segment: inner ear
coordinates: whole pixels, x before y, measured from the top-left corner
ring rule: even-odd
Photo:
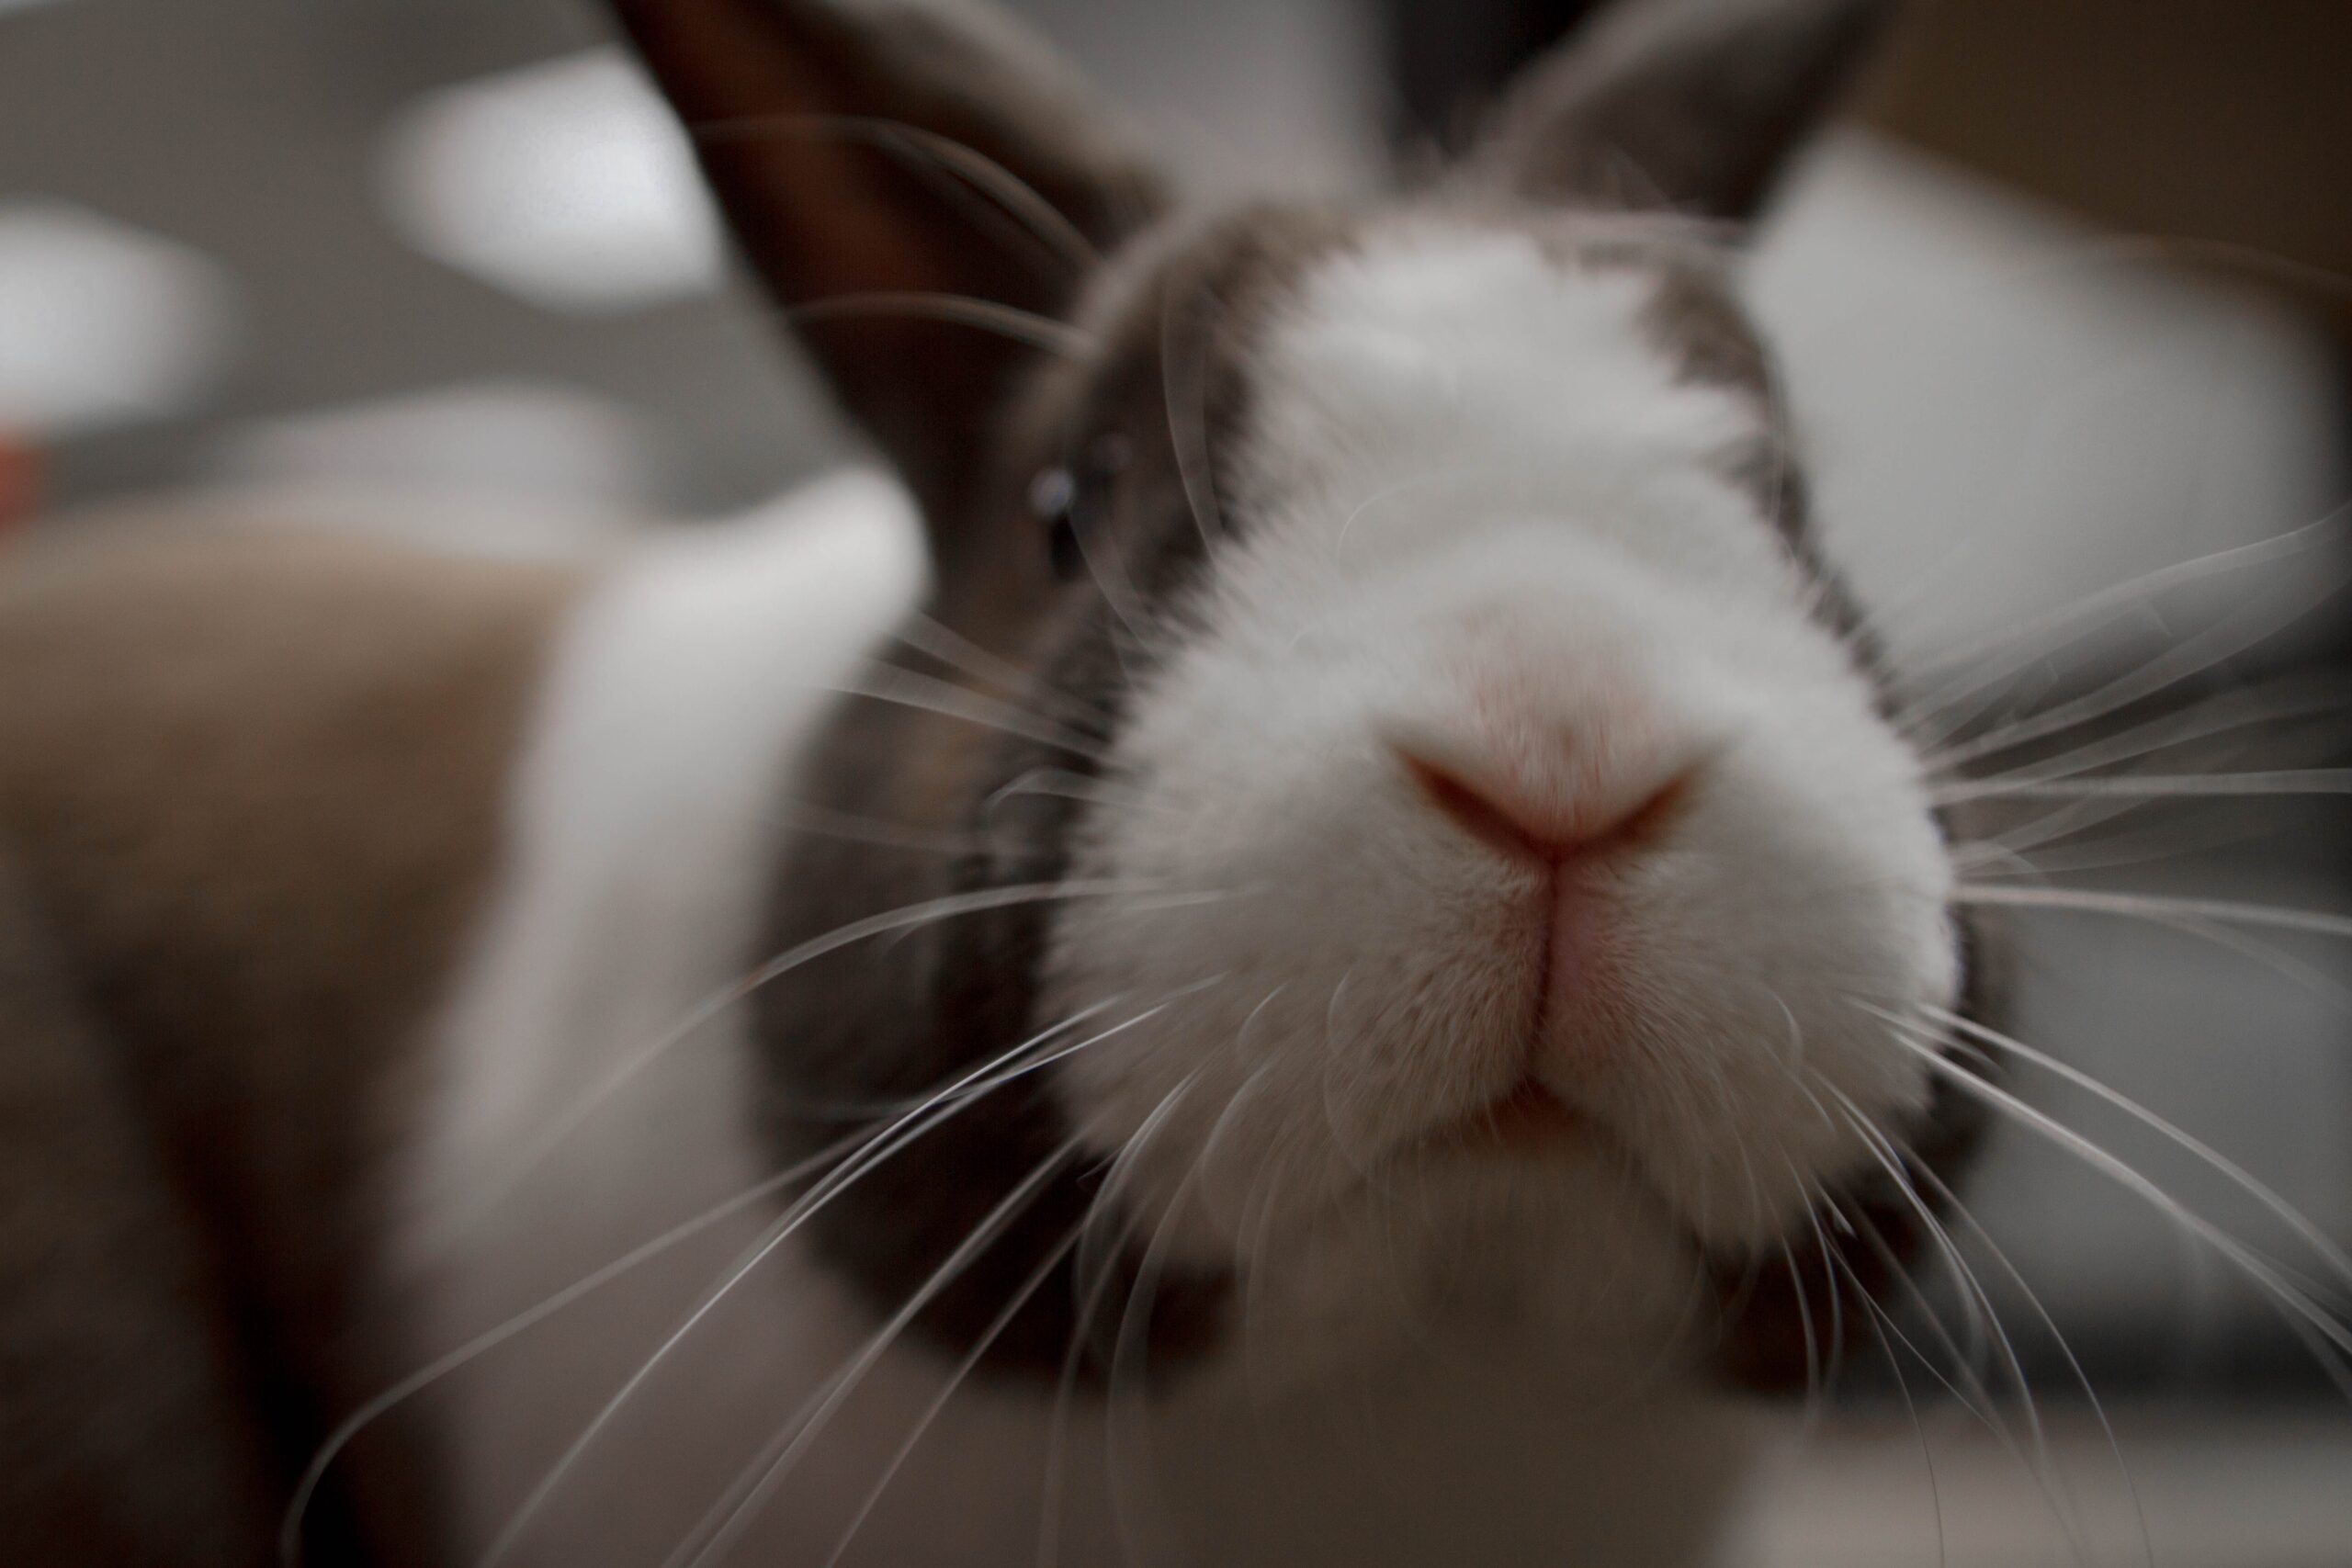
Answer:
[[[1467,176],[1534,202],[1593,207],[1657,209],[1742,223],[1754,218],[1792,158],[1841,98],[1896,9],[1894,0],[1621,0],[1530,67],[1507,92],[1485,137],[1464,165]]]
[[[969,523],[1010,384],[1035,355],[1068,349],[1068,314],[1098,259],[1161,209],[1161,182],[1112,116],[1092,106],[1071,71],[1040,43],[978,5],[914,0],[609,0],[633,44],[682,118],[738,244],[850,412],[888,454],[916,493],[942,558],[972,548]]]

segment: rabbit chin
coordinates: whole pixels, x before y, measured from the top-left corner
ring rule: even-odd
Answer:
[[[1190,628],[1136,691],[1106,791],[1078,833],[1073,870],[1137,888],[1057,919],[1046,977],[1055,1002],[1145,1014],[1056,1068],[1080,1124],[1170,1220],[1169,1248],[1298,1280],[1326,1263],[1345,1317],[1401,1270],[1408,1303],[1442,1286],[1470,1303],[1541,1303],[1533,1316],[1668,1326],[1689,1316],[1695,1248],[1768,1249],[1805,1225],[1818,1190],[1871,1165],[1873,1136],[1924,1107],[1928,1073],[1866,1008],[1949,1003],[1958,979],[1948,860],[1908,747],[1887,728],[1858,659],[1815,613],[1820,592],[1729,467],[1765,416],[1732,390],[1689,382],[1644,323],[1659,282],[1636,267],[1565,263],[1525,234],[1408,225],[1312,273],[1261,347],[1233,533],[1176,623]],[[1576,821],[1672,789],[1672,817],[1642,844],[1499,851],[1431,805],[1412,762],[1430,756],[1532,821]]]

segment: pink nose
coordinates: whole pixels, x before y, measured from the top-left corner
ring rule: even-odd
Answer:
[[[1470,778],[1460,769],[1428,759],[1400,747],[1396,753],[1425,799],[1464,833],[1508,859],[1548,867],[1653,841],[1679,813],[1692,780],[1689,770],[1672,774],[1661,783],[1607,792],[1583,791],[1558,799],[1498,778]]]

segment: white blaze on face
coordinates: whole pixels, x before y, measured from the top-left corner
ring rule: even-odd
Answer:
[[[1812,586],[1728,468],[1763,416],[1736,391],[1688,381],[1647,320],[1660,280],[1629,264],[1582,265],[1519,231],[1425,223],[1385,230],[1317,266],[1271,325],[1254,369],[1233,542],[1216,554],[1181,644],[1136,694],[1117,759],[1128,784],[1091,818],[1076,870],[1230,897],[1177,908],[1148,895],[1062,921],[1052,964],[1056,999],[1080,1005],[1123,994],[1140,1007],[1214,976],[1216,982],[1069,1066],[1067,1083],[1093,1135],[1113,1147],[1171,1103],[1137,1167],[1167,1190],[1200,1165],[1198,1246],[1231,1245],[1265,1222],[1266,1191],[1300,1216],[1408,1168],[1430,1190],[1544,1210],[1548,1194],[1577,1191],[1571,1156],[1423,1156],[1420,1142],[1533,1079],[1590,1121],[1596,1146],[1630,1156],[1645,1198],[1614,1221],[1757,1243],[1796,1223],[1806,1185],[1849,1171],[1869,1157],[1840,1101],[1889,1123],[1925,1101],[1924,1073],[1860,1006],[1949,1000],[1955,967],[1943,905],[1951,874],[1905,748],[1875,716],[1870,686],[1809,607]],[[1513,861],[1434,809],[1398,759],[1401,748],[1559,815],[1688,780],[1671,823],[1651,840],[1573,867]],[[1556,1204],[1563,1227],[1597,1223],[1589,1190]]]

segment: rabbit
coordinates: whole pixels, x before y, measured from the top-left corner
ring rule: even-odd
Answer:
[[[1866,61],[1889,7],[1873,0],[1622,0],[1524,73],[1461,157],[1381,197],[1187,209],[1136,135],[1006,18],[944,0],[611,0],[622,29],[684,121],[744,257],[888,468],[825,479],[753,525],[680,531],[587,563],[487,562],[277,529],[131,530],[16,546],[0,573],[0,1556],[46,1562],[1694,1564],[1712,1559],[1792,1383],[1817,1374],[1911,1247],[1973,1138],[1935,1020],[1981,1016],[1989,962],[1865,621],[1810,527],[1797,444],[1736,286],[1741,246],[1780,176]]]

